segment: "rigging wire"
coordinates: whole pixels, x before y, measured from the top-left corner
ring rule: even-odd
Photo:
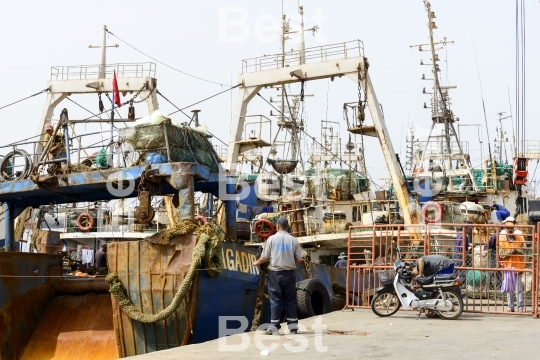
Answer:
[[[522,84],[522,93],[521,91],[522,99],[522,135],[523,133],[522,142],[522,153],[525,154],[525,144],[526,124],[525,111],[526,101],[525,92],[526,82],[525,59],[526,52],[525,25],[525,4],[523,0],[521,2],[521,37],[522,43],[521,62]]]
[[[188,108],[186,107],[182,109],[181,109],[173,103],[160,92],[156,89],[157,94],[158,94],[162,97],[173,106],[179,110],[177,111],[176,111],[168,115],[171,115],[175,113],[180,112],[185,115],[185,116],[191,120],[191,117],[182,110]],[[207,131],[207,133],[223,144],[227,146],[229,145],[217,137],[209,131]],[[188,106],[189,107],[193,106],[195,104]],[[203,99],[201,102],[204,101]]]
[[[167,115],[169,115],[169,116],[193,106],[210,99],[224,93],[233,89],[240,86],[242,84],[238,84],[234,86],[222,91],[204,99],[192,104],[177,110]]]
[[[474,40],[475,39],[471,36],[472,41],[473,45],[473,49],[475,56],[476,65],[481,94],[483,110],[485,123],[486,126],[487,138],[490,139],[489,133],[489,129],[488,125],[486,112],[484,99],[483,95],[483,91],[480,74],[478,62]],[[488,145],[489,159],[493,160],[491,149],[490,141],[487,141]]]
[[[48,91],[50,89],[48,88],[42,90],[41,91],[31,95],[19,100],[9,104],[5,105],[1,107],[0,106],[0,110],[6,108],[10,106],[18,103],[40,94]]]
[[[179,111],[183,114],[190,119],[192,118],[181,109],[179,108],[167,98],[158,90],[156,89],[157,94],[161,96],[164,99],[172,105]],[[170,115],[173,113],[169,114]]]
[[[113,105],[113,109],[117,112],[116,113],[119,117],[119,119],[122,119],[122,117],[118,110],[118,107],[117,107]],[[106,96],[111,103],[112,104],[113,102],[111,98],[110,97],[109,93],[105,93]],[[124,125],[127,126],[125,123],[124,121]]]
[[[219,85],[222,87],[227,86],[227,85],[209,80],[193,75],[178,69],[174,67],[164,63],[153,57],[136,48],[120,38],[107,29],[106,30],[109,34],[113,36],[126,45],[130,47],[136,51],[157,62],[158,63],[180,73],[193,78],[206,82],[214,84]]]
[[[525,136],[526,132],[525,123],[525,53],[525,5],[523,0],[516,0],[515,19],[515,85],[516,93],[515,97],[516,105],[516,118],[515,120],[516,128],[515,132],[516,136],[516,152],[515,156],[519,156],[525,154]]]
[[[517,157],[517,153],[516,140],[515,136],[516,136],[514,128],[514,124],[515,123],[511,122],[512,126],[512,147],[513,145],[512,158]],[[510,116],[510,117],[513,121],[513,116],[511,103],[511,99],[508,85],[507,87],[507,91],[509,104]]]
[[[91,111],[80,104],[76,102],[73,100],[68,96],[67,98],[66,96],[66,99],[74,103],[75,104],[88,112],[94,116],[92,117],[100,117],[100,116],[95,114]]]
[[[65,98],[67,99],[75,104],[88,112],[94,116],[92,117],[97,117],[101,119],[101,114],[94,114],[93,112],[86,108],[81,105],[70,98],[68,97]],[[100,128],[100,135],[102,139],[102,142],[104,142],[103,134],[103,130],[101,121],[99,122]],[[86,124],[85,126],[85,131],[86,129]]]

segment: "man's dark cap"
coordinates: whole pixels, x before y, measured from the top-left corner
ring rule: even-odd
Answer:
[[[277,219],[277,223],[280,227],[285,228],[289,226],[289,225],[288,221],[286,217],[281,217]]]

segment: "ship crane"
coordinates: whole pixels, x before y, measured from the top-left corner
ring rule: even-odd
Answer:
[[[334,80],[345,76],[357,83],[360,91],[363,93],[362,110],[366,107],[369,109],[374,126],[349,129],[350,132],[374,136],[378,138],[394,187],[397,199],[402,210],[403,217],[405,224],[414,224],[418,223],[417,215],[411,203],[405,181],[387,130],[382,110],[375,93],[368,70],[369,64],[363,50],[363,43],[358,40],[339,44],[334,44],[303,49],[282,54],[269,55],[243,60],[243,72],[239,77],[239,90],[236,111],[233,118],[227,157],[225,166],[230,176],[234,176],[236,172],[236,161],[243,150],[243,135],[246,115],[249,102],[263,89],[268,87],[302,83],[315,80],[328,79]],[[282,57],[282,61],[276,64],[275,60]],[[353,57],[354,52],[359,55]],[[339,48],[343,51],[335,51]]]

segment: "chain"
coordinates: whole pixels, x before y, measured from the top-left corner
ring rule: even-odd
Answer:
[[[141,174],[140,178],[140,182],[137,188],[137,192],[139,193],[142,191],[143,191],[147,190],[146,181],[146,171],[143,171]]]
[[[304,80],[302,80],[301,83],[300,99],[300,101],[304,101]]]
[[[124,105],[136,103],[140,103],[144,101],[149,98],[152,93],[155,89],[155,87],[150,90],[148,94],[145,98],[141,98],[141,100],[135,101],[136,97],[147,87],[146,82],[135,94],[132,98],[123,103],[122,105]]]
[[[309,261],[306,259],[304,259],[304,265],[306,270],[308,274],[309,279],[312,279],[313,277],[311,271],[310,265],[310,261]]]
[[[360,126],[361,126],[365,118],[365,105],[367,101],[367,77],[366,76],[362,76],[362,69],[360,64],[359,63],[358,70],[358,110],[357,119]],[[364,87],[364,101],[362,101],[362,86],[361,86],[363,79],[366,83]]]
[[[147,181],[146,176],[146,171],[143,171],[140,177],[140,182],[137,188],[138,193],[141,191],[149,191],[151,196],[158,196],[162,194],[163,189],[163,185],[162,183],[158,184],[153,183],[149,181]]]

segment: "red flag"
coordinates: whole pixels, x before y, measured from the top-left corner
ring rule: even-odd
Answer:
[[[121,106],[120,94],[118,90],[118,86],[117,82],[116,73],[114,69],[113,76],[113,90],[114,104],[118,106],[118,107],[122,107]]]

